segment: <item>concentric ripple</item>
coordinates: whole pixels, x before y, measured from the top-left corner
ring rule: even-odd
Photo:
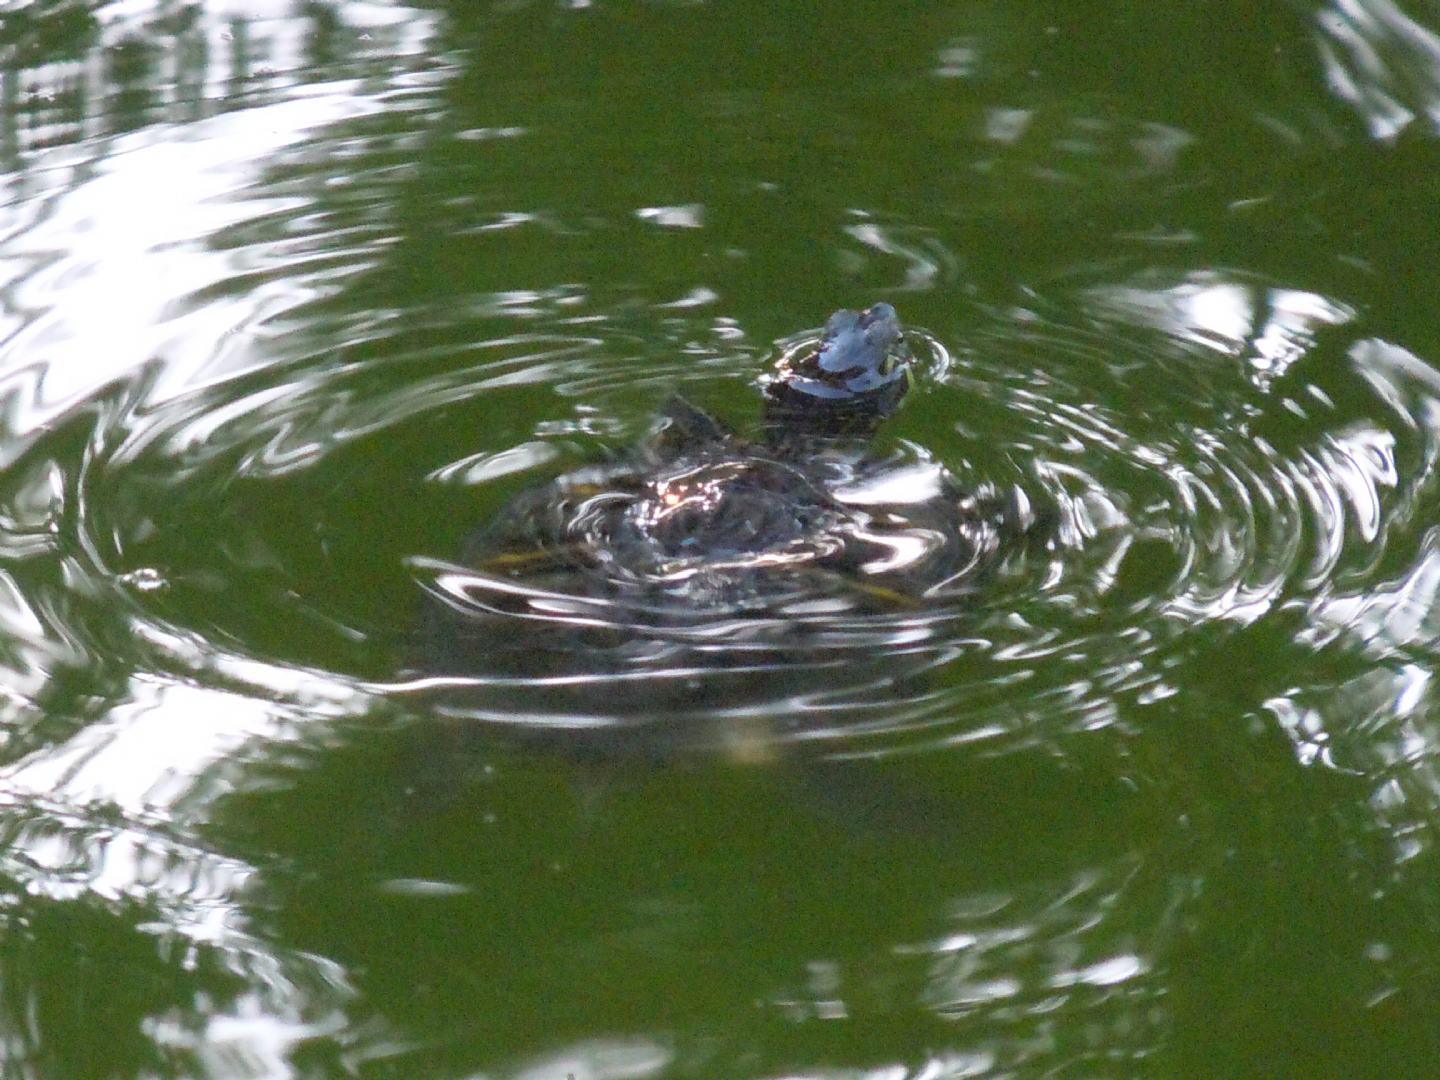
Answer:
[[[1212,274],[1076,291],[1069,299],[973,310],[947,336],[912,333],[922,367],[912,399],[868,448],[828,462],[838,499],[829,519],[774,546],[730,553],[625,552],[637,452],[674,386],[699,399],[729,389],[725,420],[754,429],[754,377],[801,336],[768,350],[717,343],[702,366],[581,316],[584,337],[552,330],[483,342],[458,366],[452,350],[392,351],[383,368],[357,361],[319,366],[299,361],[289,382],[270,369],[147,406],[144,424],[116,423],[90,454],[80,489],[132,494],[95,500],[83,522],[96,564],[124,583],[154,641],[179,632],[232,642],[243,653],[332,671],[402,705],[513,729],[618,731],[692,748],[731,743],[736,716],[759,718],[745,737],[763,746],[820,739],[832,753],[890,753],[959,741],[1007,744],[1057,738],[1113,723],[1124,699],[1155,700],[1174,692],[1187,633],[1202,625],[1244,627],[1278,609],[1315,623],[1311,637],[1333,639],[1346,598],[1417,545],[1414,517],[1435,461],[1432,376],[1399,349],[1346,336],[1348,313],[1315,297]],[[210,517],[223,534],[215,547],[180,549],[170,518]],[[328,589],[326,565],[376,566],[366,595]],[[507,396],[553,394],[538,425],[505,425]],[[741,469],[792,469],[740,458],[685,492],[710,499]],[[386,448],[400,440],[434,463],[419,476],[386,469]],[[279,639],[247,612],[285,604],[300,617]],[[872,556],[839,571],[825,556],[860,537]],[[242,495],[262,483],[275,511],[255,515]],[[185,499],[163,507],[156,493],[183,475]],[[302,506],[315,522],[303,535],[287,528]],[[631,371],[643,369],[650,402],[637,401]]]
[[[409,564],[434,601],[412,660],[421,677],[396,689],[456,716],[547,729],[651,727],[667,742],[713,746],[737,715],[764,717],[763,742],[826,739],[834,752],[886,752],[953,741],[1034,739],[1028,716],[1045,715],[1047,739],[1111,722],[1121,699],[1166,697],[1177,644],[1197,625],[1245,627],[1273,609],[1336,610],[1327,599],[1369,579],[1425,483],[1434,453],[1427,380],[1339,331],[1349,314],[1314,297],[1209,275],[1081,293],[1072,304],[981,310],[951,347],[919,334],[929,370],[918,395],[874,452],[880,465],[851,493],[862,531],[873,514],[921,512],[955,484],[966,556],[944,573],[926,564],[945,532],[910,523],[890,537],[892,557],[850,575],[823,570],[805,543],[717,559],[678,556],[638,566],[617,549],[616,524],[634,497],[607,484],[627,467],[583,464],[548,483],[557,455],[532,438],[489,456],[518,463],[504,487],[522,491],[480,513],[465,551],[418,555]],[[644,435],[629,424],[630,437],[603,441],[620,459]],[[922,429],[934,415],[951,423],[950,435]],[[563,535],[574,551],[546,549]]]

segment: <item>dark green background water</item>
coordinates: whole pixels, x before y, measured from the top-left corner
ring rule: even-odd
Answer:
[[[1440,651],[1440,324],[1440,9],[1430,2],[877,2],[12,3],[0,8],[0,1049],[4,1076],[745,1077],[1424,1077],[1440,1072],[1440,698],[1433,683]],[[672,388],[742,422],[776,340],[881,298],[945,352],[883,439],[926,449],[965,483],[1043,492],[1067,509],[1068,543],[1017,572],[951,624],[927,666],[833,721],[816,694],[762,700],[735,726],[746,753],[700,752],[656,714],[591,730],[517,696],[471,721],[439,718],[408,669],[420,600],[416,559],[445,559],[513,493],[638,437]]]

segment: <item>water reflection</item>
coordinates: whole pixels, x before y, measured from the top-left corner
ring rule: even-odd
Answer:
[[[1320,8],[1317,19],[1317,35],[1330,87],[1360,114],[1373,138],[1390,139],[1417,120],[1432,131],[1440,117],[1440,35],[1388,0],[1359,3],[1354,0],[1337,0]]]
[[[13,170],[35,151],[117,135],[152,125],[192,123],[222,111],[235,111],[281,99],[285,90],[316,81],[317,71],[330,78],[362,75],[381,56],[415,54],[427,31],[409,12],[373,4],[309,4],[297,11],[286,3],[196,4],[164,0],[149,6],[98,5],[89,10],[72,5],[27,5],[8,14],[0,48],[6,49],[6,77],[0,84],[0,113],[9,118],[0,147],[0,161]]]
[[[266,868],[207,835],[215,802],[237,788],[256,749],[321,735],[311,719],[355,695],[320,671],[310,677],[239,656],[231,664],[189,633],[135,618],[138,597],[163,595],[168,581],[150,566],[116,566],[83,524],[110,493],[89,489],[107,454],[141,431],[146,407],[266,362],[261,326],[320,294],[385,242],[379,220],[362,234],[337,217],[303,219],[305,182],[284,190],[261,180],[266,163],[309,159],[317,132],[380,115],[408,57],[418,61],[434,21],[397,8],[259,8],[163,4],[151,7],[33,5],[3,17],[0,148],[7,215],[3,253],[5,670],[7,736],[0,821],[6,836],[5,1069],[17,1075],[177,1069],[210,1075],[273,1075],[299,1052],[353,1064],[377,1052],[348,974],[331,960],[274,944],[256,918],[256,883]],[[78,991],[101,969],[126,972],[126,993],[101,990],[102,1006]],[[353,152],[370,136],[354,130],[332,136]],[[166,675],[170,655],[202,682]],[[278,708],[265,699],[289,691],[296,708]],[[335,256],[348,229],[347,257]]]

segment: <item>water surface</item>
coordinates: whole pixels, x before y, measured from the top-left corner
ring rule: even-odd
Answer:
[[[736,2],[203,3],[29,1],[0,14],[0,1055],[11,1076],[803,1077],[1427,1075],[1440,1028],[1436,661],[1440,646],[1440,334],[1435,326],[1440,14],[1422,0],[1242,3],[783,5]],[[415,659],[428,576],[521,492],[636,443],[675,391],[743,428],[759,415],[758,375],[836,307],[891,301],[926,348],[921,379],[874,448],[951,473],[962,486],[1056,508],[1059,532],[950,604],[846,615],[809,610],[742,632],[702,613],[695,671],[639,664],[676,693],[623,696],[577,659],[584,709],[518,672],[470,672],[483,704],[447,708]],[[774,631],[764,679],[737,679],[739,645]],[[796,676],[795,624],[821,679]]]

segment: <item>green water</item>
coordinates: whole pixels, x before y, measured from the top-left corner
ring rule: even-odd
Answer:
[[[1427,1],[789,4],[771,2],[181,3],[0,2],[0,1075],[22,1077],[1205,1077],[1434,1076],[1440,1044],[1440,702],[1433,682],[1440,654],[1440,337],[1432,303],[1440,281],[1440,11]],[[563,700],[540,675],[467,671],[484,708],[441,708],[422,667],[423,579],[521,492],[634,443],[675,390],[743,428],[758,413],[757,374],[834,309],[887,300],[932,348],[908,405],[877,436],[878,449],[938,463],[966,490],[1019,493],[1058,512],[1060,540],[1007,565],[962,605],[894,621],[864,656],[729,687],[742,639],[716,630],[703,649],[636,663],[641,691],[625,697],[579,655]]]

